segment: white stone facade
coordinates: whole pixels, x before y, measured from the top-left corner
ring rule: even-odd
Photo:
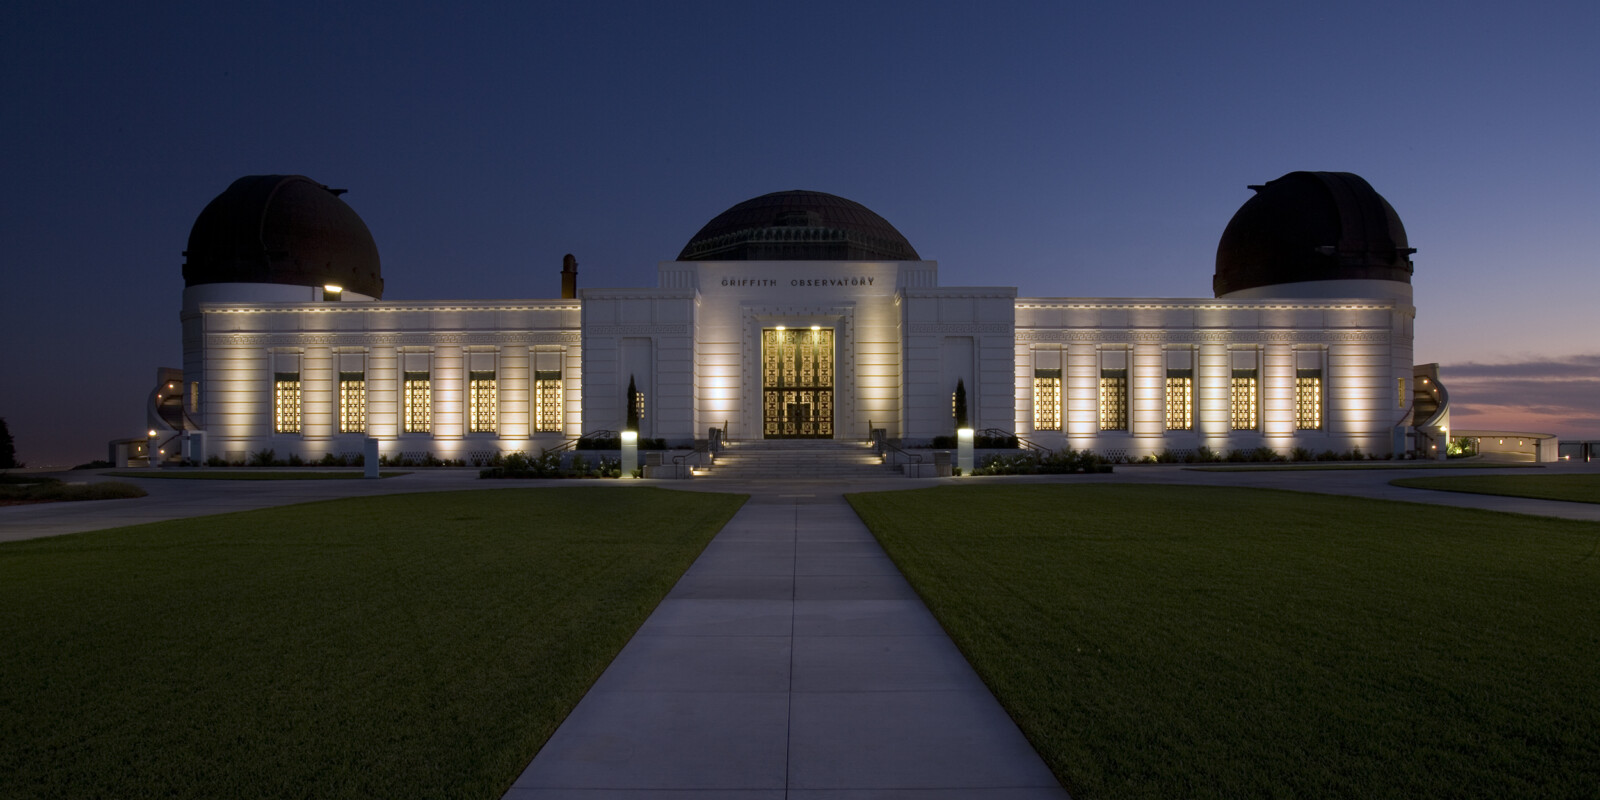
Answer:
[[[588,432],[623,428],[630,377],[645,400],[640,435],[685,445],[723,426],[734,440],[763,437],[762,331],[778,327],[833,331],[831,438],[860,440],[874,427],[914,444],[954,433],[951,399],[958,380],[965,386],[972,427],[1013,432],[1051,448],[1091,449],[1112,457],[1259,447],[1391,453],[1409,448],[1413,317],[1407,284],[1307,282],[1217,299],[1024,298],[1011,287],[941,287],[931,261],[674,261],[660,264],[658,288],[580,289],[577,299],[413,302],[284,297],[248,283],[192,287],[183,312],[185,427],[205,432],[205,452],[234,462],[264,449],[309,460],[359,453],[363,439],[376,438],[385,455],[475,460],[495,452],[536,452]],[[340,420],[356,374],[362,379],[360,431]],[[1169,414],[1169,400],[1187,376],[1189,416]],[[1050,407],[1050,375],[1059,376],[1058,405]],[[559,423],[549,424],[553,402],[559,402]],[[475,396],[474,379],[493,393]]]

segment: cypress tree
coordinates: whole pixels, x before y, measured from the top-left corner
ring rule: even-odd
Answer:
[[[968,421],[967,398],[963,380],[959,379],[955,392],[955,409],[956,429],[960,429],[968,427]]]
[[[625,430],[637,432],[639,427],[638,404],[638,394],[634,378],[631,374],[627,392],[627,404]]]

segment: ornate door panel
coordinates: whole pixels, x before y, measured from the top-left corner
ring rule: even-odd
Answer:
[[[834,351],[834,329],[784,329],[762,330],[763,438],[833,438]]]

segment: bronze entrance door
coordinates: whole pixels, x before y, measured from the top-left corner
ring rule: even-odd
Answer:
[[[764,438],[833,438],[834,351],[834,330],[830,328],[792,329],[780,327],[762,330],[762,354]]]

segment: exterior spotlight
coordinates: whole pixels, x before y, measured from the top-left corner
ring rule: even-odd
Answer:
[[[342,293],[343,289],[342,285],[332,284],[325,284],[323,288],[325,292],[333,294]]]
[[[810,328],[813,332],[820,331],[820,326],[818,325],[813,325]]]
[[[781,332],[786,330],[786,327],[782,325],[775,326],[777,331]]]
[[[151,429],[147,432],[149,437],[154,437],[157,435],[157,431],[153,429]]]

